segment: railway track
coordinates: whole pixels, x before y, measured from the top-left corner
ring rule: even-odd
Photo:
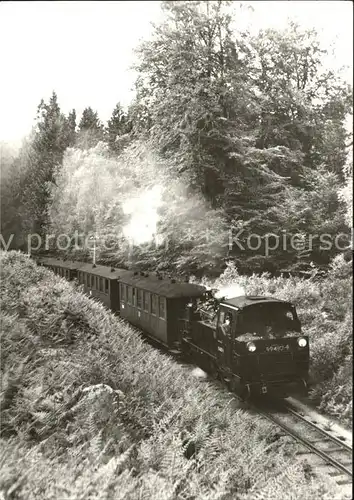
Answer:
[[[317,467],[325,467],[326,472],[335,479],[338,485],[351,485],[353,464],[351,443],[346,443],[344,437],[339,437],[322,427],[317,422],[295,410],[293,407],[285,402],[276,401],[271,403],[271,409],[266,408],[262,405],[251,404],[255,411],[282,429],[286,435],[293,437],[298,443],[302,445],[302,450],[298,452],[298,455],[312,454],[321,459]]]
[[[319,460],[313,464],[319,468],[324,468],[324,471],[335,480],[338,485],[343,487],[346,495],[340,498],[352,498],[352,491],[353,453],[352,444],[348,437],[342,436],[331,430],[330,424],[326,425],[315,420],[310,414],[306,415],[306,410],[302,411],[295,408],[287,400],[271,399],[264,400],[260,403],[252,400],[245,401],[229,387],[229,389],[234,397],[244,405],[243,407],[254,411],[254,413],[262,416],[273,423],[282,430],[284,434],[293,438],[302,447],[296,455],[311,455]],[[225,389],[228,385],[227,381],[216,381],[213,379],[214,383],[219,385]]]

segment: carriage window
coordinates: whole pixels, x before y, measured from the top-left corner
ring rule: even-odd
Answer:
[[[144,295],[144,311],[149,312],[149,292],[146,292],[145,290]]]
[[[107,279],[105,279],[105,293],[108,294],[109,292],[109,280]]]
[[[142,290],[138,289],[137,292],[137,307],[140,308],[142,307]]]
[[[166,315],[165,298],[163,297],[159,297],[159,317],[162,319],[166,319]]]
[[[151,294],[151,314],[156,315],[157,311],[157,295],[153,294]]]
[[[94,276],[92,275],[90,275],[90,278],[91,288],[94,288]]]
[[[132,287],[128,286],[127,287],[127,292],[128,292],[127,296],[127,300],[128,304],[131,304],[132,302]]]
[[[99,278],[99,284],[101,293],[102,292],[104,291],[103,282],[103,278]]]
[[[132,305],[135,306],[136,304],[136,290],[133,286],[132,291]]]
[[[124,284],[120,284],[120,290],[121,300],[124,301],[125,299],[125,286]]]

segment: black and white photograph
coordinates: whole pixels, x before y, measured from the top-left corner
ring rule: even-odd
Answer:
[[[353,2],[344,0],[307,0],[17,1],[0,2],[0,45],[2,73],[0,79],[0,369],[0,500],[352,500],[353,298]]]

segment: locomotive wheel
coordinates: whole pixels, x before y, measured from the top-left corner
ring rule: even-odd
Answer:
[[[241,391],[240,398],[241,396],[242,401],[244,401],[244,402],[249,400],[251,396],[251,394],[249,386],[244,386]]]

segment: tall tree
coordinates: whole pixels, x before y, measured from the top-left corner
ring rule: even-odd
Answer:
[[[48,186],[53,180],[56,169],[61,165],[65,149],[69,146],[68,125],[68,120],[61,112],[57,99],[57,95],[54,91],[48,103],[44,103],[43,99],[38,107],[37,116],[37,122],[29,146],[24,152],[26,167],[21,212],[24,230],[43,234],[47,224],[47,212],[49,201],[49,193]]]
[[[114,109],[111,117],[107,124],[107,129],[108,143],[111,150],[116,152],[120,150],[118,138],[123,135],[130,131],[130,126],[127,115],[124,111],[120,103],[118,103]]]
[[[346,157],[345,148],[346,133],[345,128],[346,115],[352,111],[352,90],[332,71],[325,69],[326,50],[322,49],[315,30],[303,30],[296,23],[290,22],[286,29],[280,31],[272,29],[264,30],[250,40],[257,71],[254,83],[257,90],[260,118],[259,130],[257,136],[257,145],[261,148],[276,146],[284,146],[304,154],[304,166],[311,169],[324,166],[328,170],[341,176]]]
[[[230,159],[228,153],[241,151],[243,141],[242,137],[247,133],[248,125],[247,120],[252,118],[252,108],[245,62],[240,60],[238,53],[244,49],[238,46],[232,36],[230,16],[227,11],[231,2],[164,2],[163,7],[166,13],[166,21],[156,28],[154,40],[143,43],[140,49],[140,63],[137,67],[140,76],[137,81],[138,111],[148,119],[150,135],[161,153],[167,156],[176,158],[176,170],[189,172],[192,186],[196,189],[201,190],[215,207],[218,203],[218,197],[224,193],[222,173],[229,168]]]
[[[68,117],[67,121],[68,129],[68,133],[69,137],[68,138],[68,142],[70,147],[74,146],[76,141],[76,112],[74,108],[69,114]]]
[[[104,140],[104,128],[98,116],[98,113],[94,111],[90,106],[84,109],[78,128],[78,142],[79,146],[85,149],[93,147],[97,145],[100,141]]]

